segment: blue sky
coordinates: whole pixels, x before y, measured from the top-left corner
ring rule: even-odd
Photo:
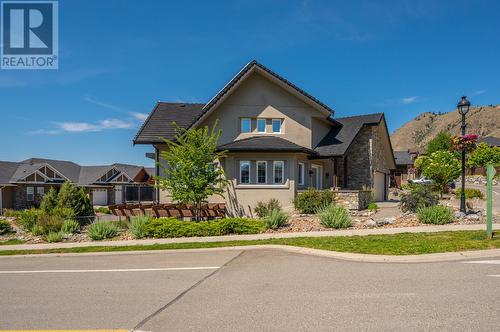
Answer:
[[[158,100],[178,102],[207,102],[245,63],[255,59],[282,75],[336,110],[336,117],[375,112],[385,112],[391,132],[423,111],[450,112],[462,94],[468,95],[473,104],[498,104],[500,88],[500,1],[254,1],[135,1],[61,0],[59,8],[59,71],[0,71],[0,160],[22,160],[33,156],[70,160],[86,165],[119,162],[152,165],[144,156],[152,147],[132,145],[132,140],[142,120]]]

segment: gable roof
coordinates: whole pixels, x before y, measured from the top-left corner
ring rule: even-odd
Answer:
[[[246,65],[203,107],[203,112],[193,124],[194,125],[200,122],[229,95],[230,95],[236,86],[253,72],[256,71],[271,79],[283,87],[287,87],[304,101],[310,104],[324,113],[326,117],[333,117],[334,113],[334,110],[291,82],[255,60],[253,60]]]
[[[133,141],[134,144],[148,144],[161,143],[163,142],[160,137],[167,139],[173,139],[175,135],[175,126],[173,123],[182,128],[188,128],[193,124],[195,120],[199,118],[203,112],[203,106],[206,104],[182,103],[174,103],[158,102],[155,106],[153,110],[140,128]]]
[[[482,137],[478,139],[478,142],[481,143],[485,143],[489,146],[491,147],[494,146],[500,146],[500,138],[495,137],[491,136],[487,137]]]
[[[19,166],[19,163],[16,162],[0,161],[0,185],[8,185]]]
[[[411,165],[413,164],[413,160],[412,155],[408,152],[410,151],[394,151],[394,154],[396,165]]]
[[[332,118],[334,114],[334,110],[297,86],[258,62],[254,60],[245,65],[207,104],[172,103],[158,102],[149,116],[139,130],[133,140],[133,144],[154,144],[163,142],[159,137],[169,139],[173,139],[175,135],[175,130],[174,121],[179,127],[187,129],[197,125],[206,117],[232,93],[239,84],[254,72],[258,72],[284,88],[286,88],[302,100],[311,105],[323,113],[327,119],[333,122]]]
[[[340,125],[333,126],[329,132],[317,145],[314,150],[322,156],[340,156],[344,155],[359,132],[365,125],[378,125],[384,117],[383,113],[375,113],[373,114],[363,115],[340,118],[335,119]]]
[[[219,146],[217,150],[221,151],[226,150],[232,152],[300,152],[312,155],[317,155],[318,153],[313,150],[304,147],[277,136],[255,136],[251,137],[238,140],[225,144]]]
[[[124,173],[133,180],[143,168],[142,166],[123,164],[119,164],[95,166],[81,166],[73,162],[57,160],[37,158],[31,158],[20,162],[16,162],[0,161],[0,184],[11,184],[16,183],[27,177],[46,165],[50,167],[55,171],[72,182],[79,185],[90,185],[95,183],[103,175],[114,167],[120,173]]]

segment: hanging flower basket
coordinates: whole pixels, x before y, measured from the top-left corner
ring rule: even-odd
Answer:
[[[452,140],[452,146],[453,150],[461,151],[464,147],[466,151],[471,151],[475,149],[478,137],[478,135],[474,134],[467,134],[469,135],[459,136],[455,136]]]

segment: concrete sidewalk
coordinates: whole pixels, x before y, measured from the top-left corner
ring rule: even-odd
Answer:
[[[246,235],[230,235],[224,236],[202,237],[176,238],[156,239],[134,240],[101,241],[85,242],[52,243],[34,244],[4,245],[0,246],[0,251],[15,250],[29,250],[46,249],[69,248],[99,246],[122,246],[145,245],[159,244],[180,243],[205,242],[221,242],[241,240],[257,240],[281,238],[312,237],[345,236],[359,236],[388,234],[411,233],[455,231],[486,230],[486,224],[476,224],[472,225],[448,225],[389,228],[367,229],[343,230],[308,232],[278,233],[270,233]],[[493,230],[500,230],[500,224],[493,224]]]

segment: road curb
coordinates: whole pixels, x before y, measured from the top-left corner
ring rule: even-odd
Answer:
[[[23,257],[60,257],[83,256],[101,256],[124,255],[164,254],[179,253],[198,253],[209,252],[232,251],[277,250],[292,253],[320,257],[324,257],[349,261],[372,263],[421,263],[444,262],[449,262],[473,259],[480,259],[500,256],[500,249],[491,249],[468,251],[438,253],[415,255],[380,255],[341,252],[285,245],[264,244],[262,245],[236,246],[232,247],[207,248],[179,249],[148,250],[140,251],[100,252],[80,253],[63,253],[41,254],[35,254],[4,256],[0,256],[0,259],[13,259]]]
[[[322,237],[384,235],[389,235],[405,233],[429,233],[453,231],[462,231],[485,230],[486,224],[472,224],[470,225],[429,225],[409,227],[353,229],[304,232],[274,233],[253,234],[245,235],[230,235],[207,237],[189,237],[158,239],[128,240],[82,242],[50,243],[30,244],[4,245],[0,246],[0,251],[19,250],[34,250],[59,249],[100,246],[124,246],[145,245],[162,244],[185,243],[214,242],[224,242],[242,240],[260,240],[303,237]],[[493,230],[500,230],[500,224],[493,224]]]

